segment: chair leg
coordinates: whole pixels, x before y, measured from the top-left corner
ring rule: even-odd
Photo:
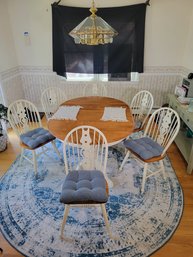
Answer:
[[[166,179],[165,166],[164,168],[163,160],[160,160],[161,171],[162,171],[164,179]]]
[[[148,163],[146,163],[144,164],[143,175],[142,184],[141,191],[143,194],[144,191],[146,179],[147,173],[147,169]]]
[[[32,152],[33,156],[33,160],[34,168],[35,175],[37,175],[37,162],[36,153],[34,149]]]
[[[64,230],[64,229],[67,219],[70,207],[69,205],[65,205],[65,207],[63,219],[60,232],[60,238],[64,238],[63,237],[64,232],[63,234]]]
[[[25,149],[21,148],[21,154],[19,162],[19,164],[20,166],[23,158],[24,150]]]
[[[106,227],[108,233],[111,238],[113,237],[111,231],[109,221],[107,215],[105,204],[100,204],[104,219]]]
[[[124,165],[129,157],[130,153],[130,151],[128,150],[124,159],[119,169],[120,172],[122,170]]]
[[[60,159],[61,157],[61,156],[56,146],[54,141],[51,141],[53,147],[55,151],[59,157]]]

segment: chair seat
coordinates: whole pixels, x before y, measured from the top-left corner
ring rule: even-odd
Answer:
[[[141,158],[145,160],[147,160],[151,158],[156,157],[161,155],[164,149],[163,147],[149,137],[145,137],[141,138],[132,140],[128,140],[124,141],[124,144],[126,148],[127,148],[138,155]]]
[[[41,145],[42,145],[50,141],[55,139],[55,137],[47,130],[43,128],[39,128],[32,130],[20,135],[20,137],[21,141],[32,149],[34,149]]]
[[[98,170],[77,170],[69,172],[65,179],[62,189],[61,197],[60,198],[60,202],[66,204],[86,204],[99,203],[103,203],[107,202],[108,198],[108,194],[106,190],[106,181],[104,176],[102,172]]]

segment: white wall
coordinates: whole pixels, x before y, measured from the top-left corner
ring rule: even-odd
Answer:
[[[15,48],[13,38],[12,30],[10,25],[10,21],[8,13],[7,2],[7,0],[0,0],[0,72],[14,67],[17,66],[17,61],[15,52]]]
[[[52,0],[0,0],[0,99],[7,105],[17,99],[25,98],[33,102],[41,109],[40,95],[42,90],[47,87],[53,85],[57,85],[63,87],[67,93],[68,97],[76,97],[82,93],[82,85],[68,83],[52,72],[52,30],[51,7]],[[182,76],[186,76],[188,72],[186,68],[193,72],[193,48],[192,44],[193,36],[192,28],[193,22],[193,0],[150,0],[151,7],[147,7],[146,25],[145,42],[145,73],[141,74],[139,82],[135,83],[127,82],[128,83],[120,82],[121,86],[117,82],[106,83],[109,96],[115,96],[126,101],[137,91],[144,89],[150,90],[153,94],[155,98],[155,106],[160,106],[167,101],[167,94],[173,92],[176,85],[181,84]],[[145,0],[96,0],[97,7],[118,6],[145,2]],[[74,6],[90,7],[91,0],[78,1],[76,0],[62,0],[62,4]],[[29,37],[24,37],[24,32],[29,32]]]
[[[193,0],[151,0],[150,2],[151,6],[147,8],[145,43],[145,66],[183,66],[184,51],[187,43],[189,24],[191,20],[191,15],[193,7]],[[9,12],[18,62],[19,65],[40,66],[52,66],[52,38],[51,3],[54,1],[48,0],[7,0]],[[134,0],[108,0],[104,1],[96,0],[96,6],[101,7],[123,5],[145,2],[146,1]],[[90,0],[81,1],[81,4],[75,0],[63,0],[61,4],[76,6],[80,6],[89,7],[91,2]],[[25,41],[23,34],[25,31],[29,32],[30,43]],[[188,49],[192,46],[190,41]],[[9,55],[9,51],[7,51],[7,55]]]
[[[193,7],[193,0],[154,0],[150,2],[151,6],[147,9],[146,22],[145,45],[145,66],[183,66],[183,60],[184,52],[188,35],[189,27],[190,20]]]
[[[193,28],[192,30],[193,26],[193,9],[192,11],[191,20],[189,24],[189,31],[188,35],[187,42],[184,53],[184,59],[183,66],[189,69],[190,69],[191,72],[193,72]]]
[[[14,42],[16,47],[16,52],[19,65],[23,66],[27,65],[34,66],[51,66],[52,62],[52,40],[51,5],[51,1],[47,0],[8,0],[9,14],[12,26]],[[29,37],[27,38],[24,36],[24,32],[29,32]]]
[[[120,6],[125,6],[134,4],[143,3],[146,1],[144,0],[118,0],[120,1],[114,0],[107,0],[103,1],[99,0],[95,0],[95,4],[97,8],[107,7]],[[60,5],[70,6],[77,7],[90,7],[92,2],[91,0],[78,1],[74,0],[61,0]],[[54,2],[56,1],[51,1]]]

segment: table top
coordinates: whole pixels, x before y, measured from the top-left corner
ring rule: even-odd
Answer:
[[[134,128],[134,123],[132,115],[129,106],[124,102],[120,100],[112,98],[107,97],[93,96],[87,97],[82,97],[69,100],[63,103],[62,105],[67,105],[69,106],[78,105],[82,106],[77,116],[77,120],[62,120],[50,119],[48,122],[48,128],[51,133],[57,138],[63,141],[69,131],[78,126],[86,125],[93,126],[97,128],[103,132],[106,138],[109,145],[113,145],[121,141],[127,137],[133,132]],[[104,111],[104,107],[121,107],[126,108],[126,114],[128,121],[124,122],[110,121],[103,121],[101,120]]]

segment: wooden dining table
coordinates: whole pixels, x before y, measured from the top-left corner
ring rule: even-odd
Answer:
[[[120,100],[114,98],[98,96],[89,96],[87,97],[81,97],[69,100],[63,103],[61,106],[81,106],[81,107],[77,115],[77,120],[61,119],[50,119],[48,122],[48,128],[51,133],[57,138],[63,141],[69,131],[78,126],[86,125],[93,126],[97,128],[102,131],[106,138],[109,146],[115,145],[121,141],[126,138],[133,132],[134,128],[134,121],[129,106],[124,102]],[[113,121],[109,120],[107,121],[101,120],[104,112],[104,107],[122,107],[126,109],[126,115],[127,121]]]

